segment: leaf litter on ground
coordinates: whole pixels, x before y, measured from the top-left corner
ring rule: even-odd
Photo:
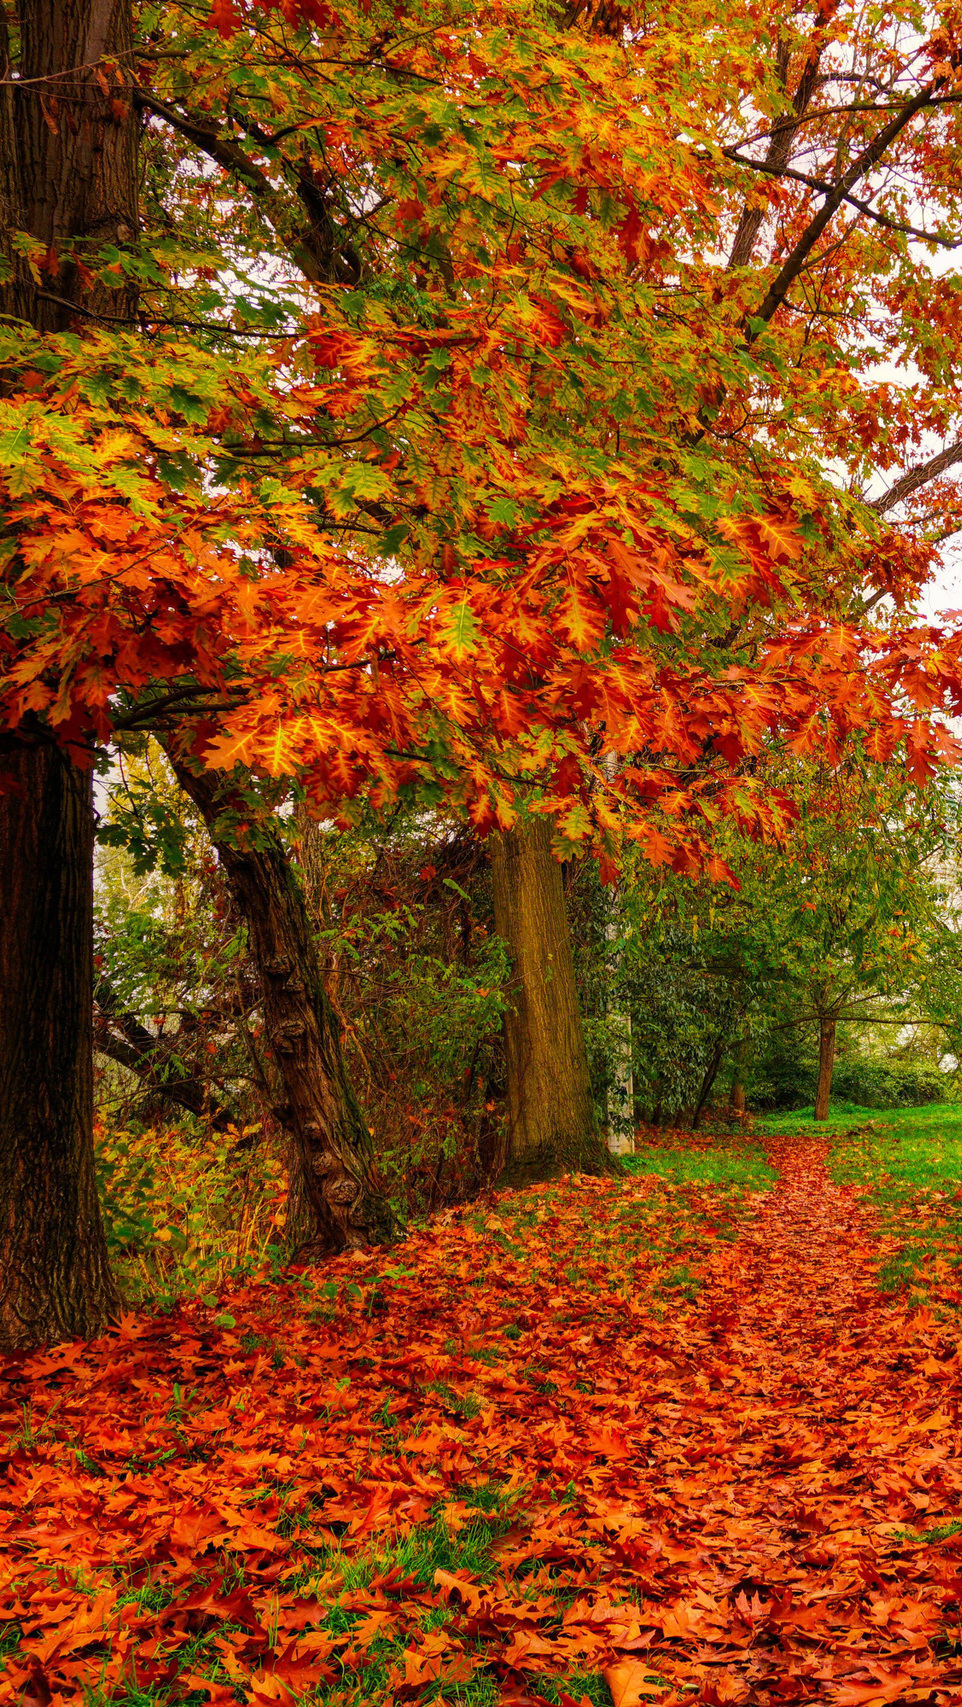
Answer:
[[[4,1373],[5,1464],[0,1588],[3,1701],[167,1703],[448,1703],[450,1707],[719,1703],[956,1703],[962,1694],[961,1365],[955,1299],[923,1309],[878,1288],[879,1235],[853,1184],[829,1177],[824,1143],[806,1136],[767,1140],[778,1184],[746,1142],[718,1144],[700,1137],[645,1144],[626,1180],[568,1179],[444,1214],[392,1252],[344,1256],[321,1270],[247,1282],[209,1306],[192,1300],[161,1316],[129,1312],[110,1335],[8,1361]]]

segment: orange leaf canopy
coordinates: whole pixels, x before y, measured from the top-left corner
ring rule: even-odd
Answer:
[[[130,255],[85,259],[138,275],[144,329],[94,327],[44,340],[17,324],[1,333],[0,451],[8,566],[0,660],[0,703],[8,728],[40,715],[79,757],[114,731],[188,720],[209,763],[300,779],[319,812],[411,792],[451,801],[485,831],[533,794],[570,841],[612,842],[625,826],[653,860],[699,861],[719,812],[760,830],[778,826],[786,803],[754,787],[744,763],[774,736],[832,757],[855,731],[886,753],[905,741],[917,776],[954,750],[936,718],[962,701],[957,635],[894,615],[869,625],[865,593],[907,602],[935,560],[923,534],[889,532],[837,484],[840,462],[854,481],[958,409],[951,369],[927,353],[928,389],[879,386],[873,364],[884,342],[921,361],[911,240],[840,205],[838,227],[814,239],[810,187],[753,173],[751,148],[734,140],[751,102],[773,123],[788,96],[758,56],[775,26],[802,52],[802,25],[786,7],[735,8],[695,56],[666,29],[611,37],[588,16],[564,29],[534,7],[246,5],[167,9],[136,74],[159,157],[160,221]],[[888,146],[939,225],[953,108],[940,109],[943,73],[928,70],[933,116]],[[753,207],[778,225],[778,252],[807,251],[805,283],[723,260]],[[852,23],[818,22],[815,48],[825,62],[866,48]],[[929,341],[948,354],[957,330],[943,283]],[[842,118],[827,107],[807,131],[812,149],[830,150]],[[872,302],[874,346],[846,329],[853,302]],[[892,63],[900,100],[921,74]],[[616,778],[596,763],[600,749],[622,755]]]

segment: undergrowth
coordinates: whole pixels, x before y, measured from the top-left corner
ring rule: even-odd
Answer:
[[[258,1128],[199,1137],[185,1126],[113,1130],[100,1123],[95,1132],[98,1183],[109,1252],[121,1291],[128,1302],[168,1308],[177,1297],[216,1297],[228,1283],[267,1268],[277,1274],[282,1263],[287,1172],[278,1150],[260,1141]]]
[[[214,1304],[226,1289],[253,1277],[279,1278],[287,1262],[284,1235],[287,1174],[282,1152],[262,1139],[257,1129],[198,1138],[187,1123],[158,1131],[136,1127],[117,1131],[100,1124],[96,1132],[98,1177],[109,1251],[126,1304],[168,1310],[182,1298]],[[676,1261],[680,1229],[693,1212],[685,1207],[686,1193],[716,1193],[725,1210],[738,1211],[746,1196],[770,1187],[776,1177],[759,1147],[740,1138],[713,1139],[692,1134],[688,1150],[678,1137],[670,1144],[651,1142],[642,1133],[636,1155],[624,1159],[628,1177],[647,1176],[648,1192],[630,1209],[625,1230],[631,1250],[635,1249],[634,1224],[642,1225],[644,1247],[667,1262]],[[506,1252],[520,1255],[529,1227],[545,1222],[550,1191],[533,1208],[522,1191],[500,1193],[497,1241]],[[484,1227],[489,1210],[474,1203],[459,1210],[477,1230]],[[696,1233],[680,1240],[689,1252],[699,1245]],[[681,1292],[691,1288],[684,1277],[672,1285]],[[659,1229],[670,1222],[673,1230],[662,1238]],[[711,1201],[699,1198],[699,1215]]]

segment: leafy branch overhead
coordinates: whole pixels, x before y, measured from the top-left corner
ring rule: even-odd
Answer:
[[[129,50],[103,59],[103,84],[143,114],[146,167],[139,227],[105,244],[13,236],[8,267],[61,321],[52,333],[8,318],[1,336],[0,452],[8,555],[2,681],[7,724],[40,715],[78,758],[117,727],[179,716],[208,763],[300,778],[317,811],[439,790],[483,830],[508,822],[533,788],[564,842],[614,849],[625,830],[654,859],[693,869],[709,856],[710,826],[722,812],[765,834],[784,824],[789,802],[755,784],[745,765],[774,736],[803,753],[837,752],[856,729],[884,756],[905,740],[917,777],[955,751],[938,718],[960,705],[959,639],[911,612],[953,513],[958,411],[954,274],[928,257],[958,240],[954,174],[959,52],[946,26],[921,45],[895,13],[882,43],[844,7],[823,7],[814,20],[734,5],[646,30],[592,11],[550,22],[539,9],[221,4],[145,12]],[[54,98],[22,88],[11,100],[40,100],[54,130],[72,121],[68,86]],[[597,731],[622,764],[597,766]]]

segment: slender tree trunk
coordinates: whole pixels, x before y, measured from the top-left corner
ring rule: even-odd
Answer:
[[[819,1120],[827,1119],[829,1111],[829,1103],[835,1056],[836,1038],[836,1018],[834,1014],[822,1014],[820,1018],[819,1053],[819,1069],[814,1111],[814,1119]]]
[[[609,1034],[613,1054],[611,1078],[607,1098],[607,1124],[606,1136],[609,1152],[614,1155],[633,1154],[635,1146],[634,1097],[631,1012],[626,1008],[621,1010],[610,1000],[608,1018]],[[622,938],[620,900],[617,891],[611,896],[605,930],[606,941],[611,951],[610,969],[613,974],[620,970],[623,956],[621,948],[616,946]]]
[[[341,1049],[338,1024],[325,991],[322,972],[303,898],[282,840],[266,815],[247,838],[231,826],[250,822],[250,804],[233,793],[229,781],[216,771],[195,771],[164,743],[181,786],[201,813],[238,906],[246,920],[251,950],[260,975],[268,1044],[282,1080],[287,1101],[275,1111],[292,1136],[293,1162],[287,1230],[290,1242],[300,1260],[389,1240],[394,1234],[394,1216],[371,1174],[369,1132],[349,1082]]]
[[[724,1039],[719,1039],[705,1071],[692,1119],[692,1131],[698,1130],[702,1114],[706,1106],[721,1066],[724,1050]]]
[[[16,1347],[100,1330],[115,1305],[94,1181],[92,1083],[92,809],[89,772],[71,768],[38,725],[4,734],[0,783],[0,1034],[0,1339]],[[131,0],[19,0],[19,60],[13,61],[4,12],[0,11],[0,272],[0,312],[48,334],[90,324],[89,315],[131,313],[132,295],[124,286],[113,292],[76,267],[66,250],[129,241],[137,226],[137,126],[130,97]],[[12,238],[26,231],[48,250],[48,270],[37,280]]]
[[[731,1112],[739,1115],[744,1114],[746,1107],[746,1097],[744,1081],[745,1064],[747,1053],[747,1042],[743,1037],[736,1046],[734,1054],[733,1075],[729,1101]]]
[[[0,793],[0,1268],[0,1343],[17,1348],[97,1332],[118,1303],[110,1274],[95,1181],[93,1141],[92,999],[93,944],[92,889],[93,823],[90,773],[73,766],[50,740],[29,747],[19,742],[7,756],[4,792]]]
[[[508,1160],[502,1179],[510,1183],[551,1176],[565,1170],[598,1172],[612,1165],[597,1132],[590,1099],[589,1076],[560,867],[551,854],[551,831],[545,819],[531,818],[505,833],[490,838],[495,928],[508,947],[512,968],[504,1026],[509,1126]]]

